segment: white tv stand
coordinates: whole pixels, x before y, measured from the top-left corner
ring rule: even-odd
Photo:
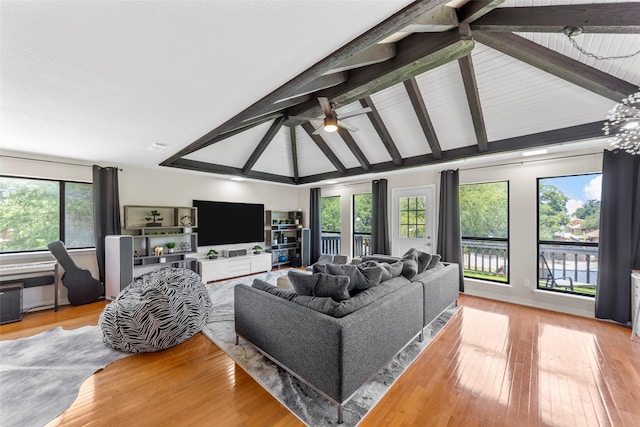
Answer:
[[[210,259],[206,258],[198,259],[198,271],[204,283],[262,272],[267,272],[271,270],[271,253],[264,253],[262,254],[253,254],[228,258],[222,257],[215,259]]]

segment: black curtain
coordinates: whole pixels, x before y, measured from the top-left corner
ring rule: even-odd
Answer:
[[[601,209],[600,224],[600,238],[598,256],[599,261],[597,290],[595,304],[595,314],[596,318],[609,319],[624,324],[631,320],[631,269],[640,269],[640,155],[635,156],[620,150],[610,151],[605,150],[603,156]]]
[[[118,177],[118,169],[114,167],[102,167],[95,165],[93,167],[93,191],[94,213],[94,232],[96,253],[99,271],[99,278],[102,283],[105,283],[105,237],[108,235],[117,235],[121,233],[121,226],[119,196]]]
[[[372,181],[372,213],[371,236],[371,254],[391,255],[388,225],[387,181],[387,179],[380,179]]]
[[[461,237],[459,195],[459,174],[458,170],[446,170],[441,172],[440,187],[439,220],[437,251],[442,257],[443,261],[459,264],[459,290],[464,293],[463,266],[462,261],[463,261]]]
[[[310,258],[311,264],[317,262],[321,254],[321,237],[322,233],[321,226],[321,188],[310,188],[310,235],[311,233]]]

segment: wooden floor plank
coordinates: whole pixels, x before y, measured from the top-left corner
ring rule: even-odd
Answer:
[[[630,330],[614,324],[463,295],[459,299],[460,311],[362,422],[362,426],[392,425],[397,426],[541,426],[640,426],[640,344],[630,341]],[[85,381],[75,402],[49,426],[163,425],[300,426],[301,422],[260,386],[213,343],[200,333],[179,346],[161,352],[136,355],[117,361]],[[46,311],[25,314],[23,321],[0,326],[0,339],[5,340],[34,335],[55,326],[71,329],[96,324],[105,301],[78,307],[64,306],[58,312]]]

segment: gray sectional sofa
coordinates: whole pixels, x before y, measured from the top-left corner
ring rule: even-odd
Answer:
[[[342,422],[343,407],[355,391],[387,364],[397,353],[416,338],[422,339],[422,330],[457,299],[459,284],[458,265],[437,262],[430,268],[413,275],[409,272],[374,284],[375,274],[368,276],[374,278],[349,297],[316,296],[331,286],[345,287],[343,274],[319,273],[315,274],[288,272],[297,292],[280,289],[256,279],[252,286],[239,285],[235,286],[235,324],[236,336],[247,341],[276,363],[310,386],[326,398],[338,404],[338,422]],[[398,262],[398,258],[369,257],[363,266],[341,266],[339,271],[347,275],[354,273],[362,277],[361,272],[380,263],[387,265]],[[296,282],[312,282],[312,292],[300,287]]]

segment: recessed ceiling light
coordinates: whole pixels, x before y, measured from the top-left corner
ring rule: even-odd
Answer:
[[[537,149],[539,150],[534,150],[526,151],[522,152],[522,156],[528,157],[531,156],[546,154],[548,153],[548,150],[546,149]]]
[[[243,181],[246,179],[242,177],[238,177],[234,176],[235,177],[231,177],[230,180],[235,181]]]
[[[324,184],[329,185],[337,184],[339,182],[335,180],[327,180],[329,181],[325,181]]]
[[[154,142],[147,148],[151,151],[155,151],[159,152],[165,150],[167,147],[167,145]]]

